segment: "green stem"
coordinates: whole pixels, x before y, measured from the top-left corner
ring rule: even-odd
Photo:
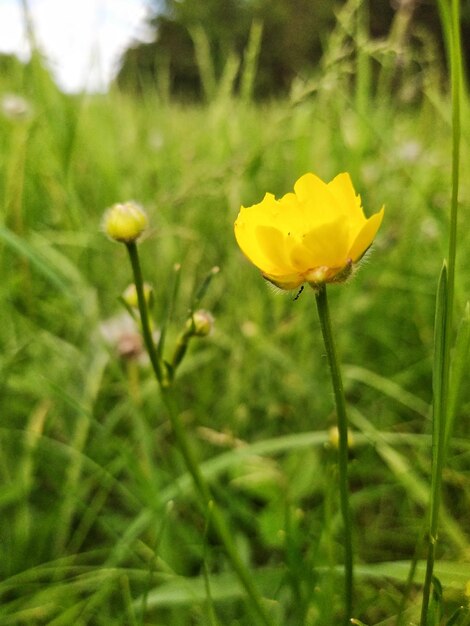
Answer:
[[[202,473],[189,441],[187,433],[180,421],[178,412],[174,406],[171,391],[171,382],[161,358],[158,354],[153,340],[144,292],[144,283],[136,243],[126,243],[131,263],[137,295],[143,336],[155,376],[160,384],[163,400],[167,409],[177,443],[188,471],[202,500],[204,512],[208,515],[224,547],[225,551],[261,622],[265,626],[274,626],[263,604],[263,600],[249,572],[240,557],[233,540],[233,535],[215,503],[208,485]]]
[[[432,464],[431,489],[428,534],[428,546],[421,612],[420,626],[426,626],[433,574],[436,548],[438,537],[438,525],[445,451],[446,435],[446,416],[448,384],[448,367],[449,355],[446,351],[446,321],[448,317],[447,304],[448,276],[446,263],[444,263],[440,276],[436,304],[433,379]]]
[[[160,385],[165,386],[167,377],[165,373],[165,369],[161,359],[157,353],[154,341],[152,336],[151,327],[148,314],[148,310],[144,292],[144,284],[136,242],[132,242],[126,244],[133,272],[135,285],[136,289],[143,336],[145,345],[151,362],[153,370]]]
[[[242,561],[233,540],[233,535],[212,496],[208,485],[201,471],[189,442],[186,431],[180,421],[178,413],[173,404],[170,388],[162,388],[162,393],[178,446],[183,457],[187,469],[203,502],[203,507],[206,514],[210,516],[211,522],[217,533],[224,547],[227,556],[240,581],[244,587],[261,622],[266,626],[272,626],[272,621],[264,608],[262,598],[250,575]]]
[[[458,205],[460,162],[460,110],[462,79],[460,21],[460,0],[452,0],[450,11],[445,0],[438,0],[441,18],[451,69],[452,103],[452,182],[448,262],[444,264],[439,283],[436,312],[435,333],[435,350],[433,380],[433,449],[427,561],[420,622],[420,626],[426,626],[432,581],[438,532],[438,527],[442,485],[442,477],[446,453],[446,440],[450,435],[447,426],[448,420],[453,418],[449,414],[448,403],[452,338],[456,253],[457,247]]]
[[[452,35],[451,56],[452,114],[452,184],[450,218],[449,248],[448,255],[448,278],[447,305],[448,311],[446,329],[446,347],[450,352],[453,315],[455,272],[457,244],[459,179],[460,169],[460,147],[461,133],[460,120],[461,114],[460,109],[462,81],[462,56],[460,30],[460,0],[452,0],[451,31]]]
[[[345,616],[344,623],[349,625],[352,614],[353,582],[353,560],[351,512],[349,502],[348,471],[348,424],[345,399],[340,368],[332,331],[327,297],[326,286],[322,284],[316,293],[316,300],[321,329],[329,364],[336,407],[339,438],[338,458],[340,503],[343,522],[344,541],[345,595]]]

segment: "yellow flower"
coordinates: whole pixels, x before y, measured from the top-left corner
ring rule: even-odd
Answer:
[[[360,196],[356,195],[349,174],[341,173],[327,184],[311,172],[301,177],[294,186],[294,193],[288,193],[278,200],[268,192],[261,202],[250,207],[242,207],[235,223],[235,236],[242,251],[253,264],[260,269],[265,278],[282,289],[294,289],[306,282],[315,288],[324,282],[338,282],[346,279],[353,267],[363,256],[372,243],[382,220],[384,208],[367,220],[363,212]]]
[[[115,204],[106,211],[103,220],[103,230],[110,238],[116,241],[126,243],[131,243],[136,241],[146,229],[148,225],[148,218],[146,212],[134,202],[130,201],[125,203],[119,203]]]

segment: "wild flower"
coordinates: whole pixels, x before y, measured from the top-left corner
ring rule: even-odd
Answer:
[[[259,204],[248,207],[242,207],[235,223],[235,235],[240,248],[247,257],[262,273],[265,278],[281,289],[294,289],[306,282],[315,288],[325,283],[344,281],[371,245],[382,220],[384,209],[368,218],[364,216],[360,196],[355,193],[349,174],[341,173],[327,184],[311,172],[301,177],[295,184],[293,193],[288,193],[278,200],[271,193],[267,193]]]

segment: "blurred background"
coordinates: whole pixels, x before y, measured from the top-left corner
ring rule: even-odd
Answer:
[[[59,0],[3,0],[0,4],[0,50],[3,54],[2,65],[5,73],[16,63],[11,53],[27,63],[34,43],[42,51],[46,64],[61,87],[67,91],[105,91],[113,80],[122,88],[134,92],[144,89],[147,84],[166,82],[170,95],[187,99],[201,99],[204,95],[204,81],[199,71],[202,54],[207,55],[213,70],[213,80],[219,81],[228,59],[239,58],[246,49],[253,24],[262,29],[254,94],[257,99],[286,96],[295,80],[310,75],[320,63],[329,32],[335,24],[336,14],[348,3],[302,0],[229,0],[222,2],[215,0],[91,0],[64,3]],[[379,49],[392,31],[396,53],[405,44],[419,56],[424,49],[434,48],[434,53],[444,63],[444,46],[437,2],[430,0],[368,0],[362,25]],[[467,63],[470,53],[470,6],[463,2],[462,13],[463,52]],[[234,69],[236,88],[239,89],[242,68]]]
[[[124,246],[108,240],[100,230],[103,212],[114,203],[134,199],[147,210],[151,227],[139,247],[145,279],[155,288],[154,322],[157,333],[171,308],[167,339],[169,353],[187,317],[190,303],[211,266],[220,266],[201,305],[216,317],[213,334],[191,344],[176,381],[176,406],[201,466],[233,530],[233,541],[281,626],[328,626],[339,622],[343,605],[337,574],[342,552],[337,493],[333,397],[312,292],[275,294],[239,251],[232,232],[239,207],[259,202],[267,191],[282,196],[309,170],[326,180],[348,170],[368,216],[385,204],[385,218],[372,249],[351,282],[330,288],[330,303],[342,362],[353,437],[350,465],[358,580],[355,616],[369,626],[396,624],[400,612],[415,623],[420,606],[420,586],[405,582],[415,562],[417,581],[422,574],[423,543],[429,487],[434,316],[437,280],[448,246],[452,151],[452,120],[448,60],[448,2],[368,0],[325,2],[313,0],[183,0],[167,2],[110,1],[0,0],[0,396],[0,625],[139,624],[254,626],[231,566],[199,508],[133,320],[118,299],[132,279]],[[459,606],[468,607],[468,556],[470,552],[470,389],[464,383],[468,370],[468,314],[470,234],[469,111],[465,89],[462,99],[462,170],[455,300],[455,339],[451,401],[456,424],[446,469],[437,574],[445,591],[437,600],[447,624]],[[463,58],[468,59],[470,4],[462,1]],[[171,306],[175,263],[181,263],[179,290]]]

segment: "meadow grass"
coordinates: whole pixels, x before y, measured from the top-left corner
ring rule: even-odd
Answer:
[[[0,116],[1,270],[1,425],[0,624],[256,625],[257,620],[186,471],[171,428],[168,413],[148,363],[122,357],[103,339],[102,324],[123,310],[118,297],[133,278],[124,247],[109,242],[100,230],[102,212],[113,203],[133,198],[146,208],[153,227],[139,247],[144,276],[156,288],[155,320],[163,320],[172,297],[174,263],[181,263],[180,284],[167,334],[170,346],[185,320],[192,297],[211,266],[221,267],[202,302],[217,318],[211,337],[192,343],[179,372],[174,396],[178,417],[189,436],[192,451],[228,523],[237,552],[265,598],[270,620],[284,626],[337,624],[343,611],[341,525],[338,507],[333,401],[313,294],[307,289],[298,300],[273,293],[241,255],[233,239],[233,222],[240,206],[258,202],[266,191],[282,196],[302,173],[313,171],[325,179],[349,170],[368,215],[386,204],[386,218],[366,263],[350,283],[329,289],[353,434],[349,465],[356,565],[355,617],[367,625],[418,624],[426,556],[425,541],[431,470],[431,418],[434,318],[437,279],[448,244],[452,141],[450,97],[442,67],[423,58],[411,59],[422,71],[388,80],[389,65],[366,40],[361,59],[361,79],[354,83],[340,30],[333,33],[319,75],[295,84],[290,100],[257,104],[231,96],[225,85],[204,104],[178,104],[150,88],[138,100],[113,90],[107,95],[69,97],[57,92],[37,63],[18,76],[2,77],[1,91],[20,93],[30,102],[31,112],[20,118]],[[435,576],[433,624],[468,624],[470,465],[470,398],[465,383],[468,366],[470,276],[466,270],[470,244],[468,211],[460,211],[453,334],[460,328],[451,374],[450,399],[456,416],[444,476]],[[462,172],[468,171],[470,127],[466,100],[462,101]],[[463,175],[460,192],[461,208],[468,206],[470,186]],[[379,72],[380,95],[373,89],[369,71]]]

